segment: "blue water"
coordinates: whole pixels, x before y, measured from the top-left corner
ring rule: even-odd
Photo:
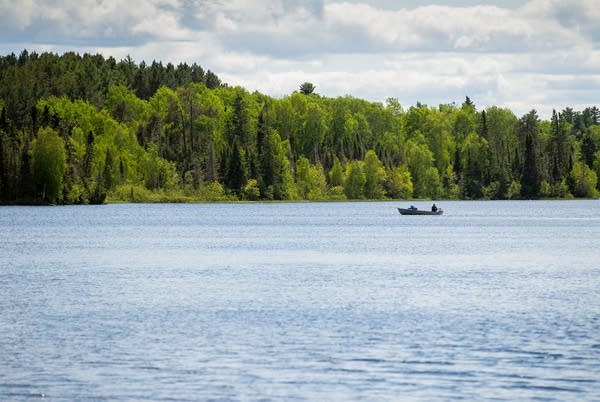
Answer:
[[[412,400],[487,399],[600,400],[600,201],[551,201],[491,202],[438,202],[445,211],[444,216],[402,216],[397,213],[398,202],[162,205],[130,205],[0,208],[0,401],[43,397],[53,400],[166,400]]]

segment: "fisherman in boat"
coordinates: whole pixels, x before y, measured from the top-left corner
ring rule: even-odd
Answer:
[[[434,203],[431,208],[432,213],[433,212],[437,212],[438,210],[437,206],[434,204],[436,203]]]

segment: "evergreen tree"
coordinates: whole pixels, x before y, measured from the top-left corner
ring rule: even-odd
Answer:
[[[88,179],[92,177],[92,172],[94,157],[94,147],[95,137],[93,132],[89,131],[86,138],[86,143],[85,152],[83,160],[82,172],[84,183]]]
[[[274,144],[270,124],[270,109],[269,104],[265,104],[258,117],[257,128],[257,149],[259,164],[258,172],[260,193],[263,198],[269,199],[273,197],[273,186],[275,179],[275,148],[278,144]]]
[[[523,169],[521,183],[521,195],[526,198],[536,198],[539,193],[541,183],[539,150],[538,152],[539,132],[537,112],[533,110],[521,118],[518,125],[518,133],[524,144],[523,149],[524,156]]]
[[[593,165],[594,159],[595,154],[598,149],[593,137],[590,131],[587,131],[583,137],[581,143],[581,147],[582,159],[590,169]]]
[[[229,159],[225,181],[226,186],[235,193],[239,195],[243,185],[245,184],[247,179],[246,172],[244,167],[243,152],[240,148],[237,141],[234,141],[232,150]]]
[[[300,92],[305,95],[309,95],[314,93],[314,91],[316,88],[312,83],[308,82],[305,82],[300,85]]]
[[[461,163],[463,167],[461,188],[463,197],[467,199],[477,199],[483,197],[484,180],[487,169],[488,171],[489,153],[489,149],[487,141],[477,134],[473,132],[464,141],[461,151],[462,158]]]

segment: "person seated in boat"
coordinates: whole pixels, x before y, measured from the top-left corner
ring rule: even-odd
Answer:
[[[438,210],[437,206],[434,204],[436,203],[434,203],[431,208],[432,213],[433,212],[437,212]]]
[[[407,209],[413,210],[416,210],[417,209],[414,205],[409,205],[411,206]]]

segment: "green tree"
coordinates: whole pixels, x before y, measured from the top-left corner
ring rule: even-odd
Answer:
[[[439,198],[442,192],[441,181],[437,167],[432,166],[427,169],[425,174],[424,183],[424,195],[428,196],[434,199]]]
[[[559,117],[555,110],[553,110],[550,137],[548,143],[548,153],[550,160],[550,173],[553,183],[556,183],[568,176],[572,166],[572,162],[575,157],[574,139],[569,133],[569,125],[563,116]]]
[[[386,186],[388,195],[395,199],[410,199],[413,195],[413,184],[410,172],[406,165],[402,165],[392,169],[387,176]]]
[[[41,195],[42,200],[52,203],[59,202],[62,191],[63,180],[66,164],[66,155],[64,147],[64,142],[56,132],[50,128],[43,128],[39,130],[38,135],[32,146],[32,151],[31,166],[34,179],[38,190]]]
[[[456,146],[451,133],[451,118],[452,114],[457,113],[452,109],[438,111],[433,109],[427,113],[424,125],[420,128],[433,155],[433,162],[438,171],[444,172],[448,166],[452,163]]]
[[[275,181],[275,167],[276,149],[277,145],[272,136],[272,132],[270,114],[270,104],[265,104],[258,117],[257,130],[257,150],[259,162],[259,167],[258,171],[260,192],[262,197],[269,199],[273,197],[273,185]]]
[[[339,158],[335,157],[333,165],[328,174],[329,182],[330,186],[335,187],[339,186],[343,186],[344,178],[344,174]]]
[[[302,139],[304,154],[310,157],[313,163],[320,162],[320,146],[324,138],[325,133],[327,129],[325,118],[325,113],[318,103],[311,102],[307,106],[304,123],[304,127]]]
[[[499,183],[497,192],[499,199],[508,195],[508,188],[513,180],[520,179],[521,173],[520,161],[518,159],[519,149],[519,143],[516,132],[517,122],[516,116],[508,109],[503,109],[496,107],[491,107],[486,110],[486,117],[487,137],[483,137],[488,141],[489,153],[489,181]]]
[[[344,184],[344,193],[348,199],[359,199],[364,198],[364,187],[366,182],[366,178],[363,169],[361,161],[353,161],[347,164],[345,177]]]
[[[376,154],[374,150],[368,150],[364,159],[364,170],[365,178],[364,193],[367,199],[380,199],[384,197],[384,190],[383,185],[386,178],[386,173],[382,164]]]
[[[253,119],[251,107],[252,102],[245,91],[239,88],[235,90],[235,94],[226,127],[226,137],[229,145],[236,143],[239,149],[240,154],[243,154],[242,162],[244,174],[249,177],[253,177],[257,176],[258,165],[256,147],[256,137],[253,125]],[[239,188],[243,185],[244,181]]]
[[[326,182],[323,170],[320,164],[315,165],[311,165],[309,159],[302,157],[296,162],[296,186],[300,197],[304,199],[314,200],[315,199],[323,199],[326,191]]]
[[[234,141],[229,161],[225,178],[225,182],[228,188],[232,190],[236,194],[240,194],[242,187],[247,182],[247,175],[245,165],[243,150],[238,146],[238,142]]]
[[[598,178],[600,178],[600,151],[598,151],[594,154],[594,158],[593,165],[592,167]],[[600,179],[597,184],[598,189],[600,189]]]
[[[536,111],[533,110],[521,118],[518,123],[518,133],[523,142],[523,151],[524,157],[523,170],[521,182],[521,195],[527,198],[534,198],[538,196],[542,178],[540,174],[539,139],[539,122]]]
[[[300,85],[300,92],[305,95],[309,95],[313,93],[316,88],[312,83],[309,82],[305,82]]]
[[[424,197],[429,195],[427,185],[428,170],[433,164],[433,155],[426,144],[420,143],[413,140],[408,140],[406,144],[406,154],[408,166],[413,180],[414,190],[414,195],[417,197]]]
[[[471,199],[477,199],[483,196],[485,174],[488,170],[488,150],[489,150],[487,141],[473,132],[466,137],[461,149],[462,181],[462,191],[464,198]]]
[[[153,145],[149,147],[148,152],[144,155],[144,159],[142,163],[143,167],[144,184],[149,190],[164,189],[171,189],[178,183],[179,179],[174,164],[159,157],[157,147]]]
[[[258,183],[256,179],[249,179],[243,187],[241,192],[242,198],[246,200],[255,201],[260,198],[260,189]]]
[[[139,98],[124,85],[109,85],[108,92],[105,103],[106,108],[117,121],[129,124],[139,122],[145,119],[147,111],[147,103]]]
[[[82,172],[84,181],[92,177],[93,164],[95,155],[94,147],[95,139],[93,132],[89,131],[86,138],[85,148],[85,152],[83,160]]]
[[[111,148],[107,148],[105,156],[105,159],[102,176],[103,184],[107,190],[111,190],[116,182],[115,173],[115,169],[113,155]]]
[[[290,152],[290,145],[288,140],[281,141],[281,138],[277,132],[273,132],[271,138],[275,152],[274,163],[274,172],[273,189],[272,191],[274,199],[283,200],[296,198],[296,189],[293,178],[290,161],[287,156]]]
[[[570,186],[572,194],[578,197],[596,198],[598,196],[598,192],[596,188],[598,179],[596,173],[583,162],[576,162],[574,165],[570,174]]]

